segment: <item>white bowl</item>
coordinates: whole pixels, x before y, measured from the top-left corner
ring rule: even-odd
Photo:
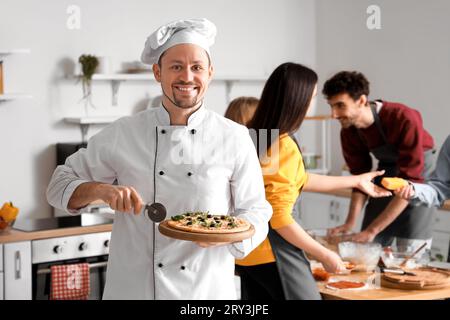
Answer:
[[[381,244],[377,243],[360,243],[348,241],[346,242],[342,242],[338,244],[339,254],[343,260],[349,261],[356,265],[356,269],[369,272],[369,271],[373,271],[376,267],[380,258],[382,252],[382,248]]]

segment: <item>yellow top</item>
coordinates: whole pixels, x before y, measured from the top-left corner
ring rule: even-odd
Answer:
[[[270,224],[273,229],[278,229],[286,226],[295,223],[292,213],[293,207],[300,193],[302,187],[307,182],[308,176],[305,170],[301,154],[294,140],[286,134],[279,136],[277,144],[272,145],[268,151],[268,155],[261,161],[265,188],[266,198],[273,208],[273,213]],[[251,252],[248,256],[241,260],[236,260],[236,264],[243,266],[252,266],[266,263],[275,262],[275,257],[267,237],[260,245]]]

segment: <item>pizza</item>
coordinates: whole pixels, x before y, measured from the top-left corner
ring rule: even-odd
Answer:
[[[354,281],[350,281],[342,280],[343,281],[328,282],[326,286],[327,287],[331,289],[356,289],[365,287],[366,284],[363,282]]]
[[[168,225],[172,228],[189,232],[206,233],[235,233],[250,230],[251,224],[245,220],[240,218],[228,215],[214,215],[207,212],[200,212],[188,212],[174,216],[168,221]]]

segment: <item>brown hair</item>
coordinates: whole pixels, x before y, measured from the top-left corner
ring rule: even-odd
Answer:
[[[243,125],[247,125],[247,124],[252,118],[257,108],[259,101],[256,97],[238,97],[231,101],[225,113],[225,117]]]

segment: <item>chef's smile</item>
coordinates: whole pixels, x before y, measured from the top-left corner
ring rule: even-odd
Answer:
[[[181,85],[173,85],[174,93],[178,93],[182,95],[191,96],[196,95],[198,91],[198,88],[199,87],[190,85],[191,86]]]

